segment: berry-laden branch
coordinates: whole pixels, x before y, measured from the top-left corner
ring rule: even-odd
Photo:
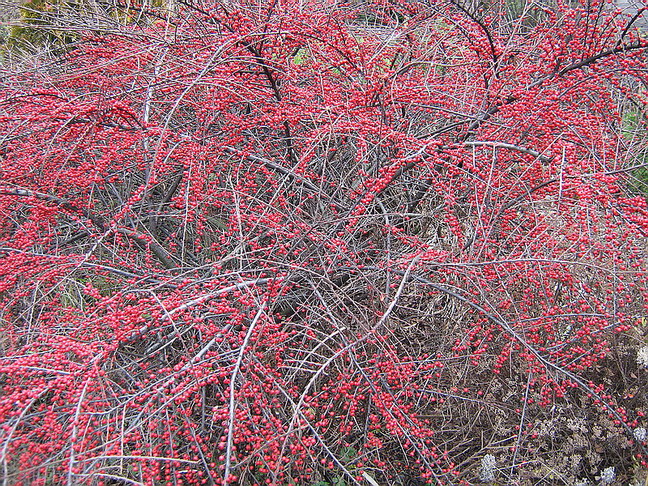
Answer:
[[[84,217],[93,223],[97,229],[103,232],[106,231],[106,226],[104,221],[99,217],[93,214],[85,208],[81,208],[62,198],[53,195],[41,193],[31,190],[13,187],[0,187],[0,195],[7,196],[15,196],[33,198],[53,203],[68,211],[75,213]]]
[[[0,195],[27,197],[39,199],[45,201],[52,202],[66,210],[83,216],[89,220],[96,226],[98,230],[104,233],[110,231],[102,218],[83,208],[78,207],[66,200],[52,195],[40,193],[35,191],[18,188],[0,188]],[[138,245],[144,249],[150,249],[166,269],[172,269],[177,267],[167,251],[157,242],[136,231],[125,228],[115,227],[111,230],[131,238]]]

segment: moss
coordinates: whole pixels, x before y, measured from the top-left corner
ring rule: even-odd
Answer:
[[[630,186],[633,192],[648,197],[648,167],[644,166],[636,169],[631,173]],[[648,163],[648,155],[644,157],[644,163]]]
[[[648,148],[644,145],[639,157],[636,158],[631,165],[638,167],[629,173],[628,182],[628,189],[634,194],[639,194],[648,197],[648,166],[643,165],[648,163]],[[629,140],[639,137],[645,145],[645,138],[647,134],[644,117],[638,108],[626,111],[622,118],[622,131]]]
[[[67,3],[59,1],[43,0],[31,0],[21,6],[18,18],[19,24],[11,27],[5,40],[5,48],[13,51],[24,52],[31,52],[44,49],[53,50],[63,48],[76,40],[75,34],[58,29],[54,27],[56,19],[65,8],[78,8],[78,4],[74,2]]]
[[[149,0],[144,2],[140,9],[132,6],[119,6],[113,1],[92,2],[88,0],[29,0],[19,7],[12,10],[11,18],[15,19],[18,24],[0,31],[0,43],[4,50],[27,53],[45,50],[54,52],[67,50],[70,45],[78,40],[79,34],[74,30],[69,28],[71,18],[79,26],[92,30],[99,29],[97,18],[104,20],[112,18],[115,22],[125,24],[136,22],[147,21],[147,16],[141,16],[142,11],[171,8],[171,2],[167,0]]]

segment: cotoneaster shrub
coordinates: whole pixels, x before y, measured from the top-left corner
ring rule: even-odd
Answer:
[[[645,341],[647,203],[626,182],[644,148],[642,137],[623,137],[624,110],[645,110],[646,41],[633,27],[634,20],[599,1],[546,6],[529,3],[514,16],[506,3],[489,2],[476,8],[463,3],[410,1],[317,2],[287,1],[178,2],[169,13],[130,1],[133,20],[75,33],[80,39],[63,55],[35,68],[5,69],[0,106],[0,461],[6,485],[102,484],[476,484],[483,480],[514,484],[572,484],[614,466],[617,480],[631,480],[646,464],[646,446],[633,431],[646,426],[645,378],[633,354]]]

